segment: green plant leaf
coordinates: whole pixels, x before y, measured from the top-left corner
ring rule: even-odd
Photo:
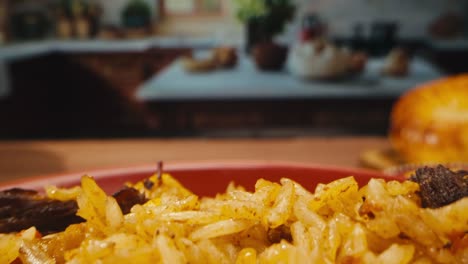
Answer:
[[[294,16],[295,10],[295,6],[292,2],[292,0],[234,0],[237,7],[237,16],[240,21],[246,23],[251,20],[255,19],[265,35],[273,36],[283,31],[286,23],[290,21]]]

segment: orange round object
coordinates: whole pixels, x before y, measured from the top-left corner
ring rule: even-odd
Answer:
[[[415,88],[402,96],[394,106],[391,116],[390,138],[393,146],[402,156],[406,162],[417,163],[435,162],[439,163],[458,162],[468,162],[468,74],[463,74],[434,81]]]

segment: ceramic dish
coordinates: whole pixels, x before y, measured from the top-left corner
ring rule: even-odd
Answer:
[[[248,190],[252,190],[256,181],[261,178],[273,181],[277,181],[284,177],[291,178],[312,191],[318,183],[327,183],[343,177],[354,176],[360,185],[364,185],[372,178],[381,178],[389,180],[400,180],[404,178],[385,175],[376,171],[349,168],[293,163],[249,162],[205,162],[203,163],[189,163],[165,165],[164,172],[169,173],[176,178],[185,186],[196,194],[206,196],[224,192],[228,184],[232,181],[247,188]],[[153,175],[156,171],[156,165],[144,165],[132,167],[107,169],[68,174],[30,178],[0,184],[0,189],[6,189],[16,187],[29,189],[42,190],[44,186],[53,185],[68,187],[79,184],[81,176],[86,174],[93,176],[101,187],[108,193],[113,193],[122,187],[125,182],[135,182]]]

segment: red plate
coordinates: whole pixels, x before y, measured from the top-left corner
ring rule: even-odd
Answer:
[[[380,178],[388,180],[400,180],[404,178],[385,175],[375,171],[349,168],[335,167],[295,163],[243,162],[221,162],[201,163],[195,163],[173,164],[165,165],[164,172],[170,173],[189,189],[198,195],[211,196],[217,193],[224,192],[228,184],[232,181],[252,191],[256,181],[261,178],[273,181],[278,181],[284,177],[295,180],[312,192],[318,183],[327,183],[337,179],[353,175],[361,186],[366,184],[372,178]],[[31,178],[0,184],[0,189],[6,189],[16,187],[28,189],[42,190],[44,186],[53,185],[68,187],[79,184],[81,176],[86,174],[93,176],[101,187],[109,194],[118,190],[127,182],[135,182],[153,175],[156,170],[156,164],[131,167],[100,170],[78,173]]]

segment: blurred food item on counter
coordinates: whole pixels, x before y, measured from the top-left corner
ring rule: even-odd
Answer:
[[[100,39],[108,40],[129,39],[139,39],[147,37],[151,35],[153,30],[151,27],[147,28],[123,28],[112,25],[108,25],[104,26],[101,26],[100,30],[98,31],[97,36]]]
[[[384,66],[382,70],[382,74],[389,76],[396,77],[404,77],[408,75],[409,71],[409,67],[410,59],[407,53],[404,49],[400,48],[394,48],[388,55],[385,60]]]
[[[300,33],[300,38],[301,42],[304,42],[313,40],[317,38],[322,38],[325,34],[327,30],[327,26],[323,21],[318,14],[312,13],[304,16],[302,20],[302,25]]]
[[[146,37],[150,34],[150,29],[146,27],[144,28],[127,28],[123,30],[123,34],[124,38],[129,39],[140,39]]]
[[[237,64],[238,59],[237,52],[235,48],[226,46],[221,46],[223,47],[219,47],[214,50],[214,57],[219,67],[224,68],[232,68],[236,66]]]
[[[125,37],[125,34],[123,30],[122,29],[112,25],[105,25],[107,26],[102,26],[100,30],[97,35],[98,38],[105,40],[112,40],[121,39]]]
[[[220,46],[210,51],[210,53],[207,57],[203,58],[197,58],[186,56],[182,58],[182,64],[186,71],[194,73],[200,73],[212,71],[218,69],[230,69],[236,66],[238,60],[237,51],[235,48],[227,46]]]
[[[468,170],[468,162],[450,162],[446,163],[436,162],[410,163],[406,162],[401,155],[397,151],[392,148],[388,148],[386,149],[370,149],[365,151],[361,154],[359,159],[360,165],[367,168],[381,171],[388,175],[402,175],[408,178],[418,169],[427,166],[432,167],[438,165],[442,165],[453,170],[459,171],[463,170],[464,171]]]
[[[286,46],[275,43],[272,41],[265,41],[267,42],[258,43],[253,47],[252,54],[256,65],[259,70],[268,71],[278,71],[282,70],[286,61],[288,53],[288,49]]]
[[[216,59],[215,61],[213,58],[214,57],[199,59],[187,56],[182,58],[182,64],[184,68],[187,72],[198,73],[214,71],[217,67]]]
[[[349,75],[358,73],[364,70],[367,60],[367,56],[361,52],[353,54],[348,49],[337,46],[324,39],[319,39],[315,40],[296,44],[290,53],[288,61],[289,67],[291,71],[295,76],[306,79],[321,79],[326,80],[337,79],[349,76]]]
[[[448,163],[444,164],[438,163],[411,164],[401,164],[397,166],[388,167],[382,170],[384,174],[391,176],[402,176],[408,179],[415,175],[416,171],[422,169],[426,170],[428,168],[434,169],[441,168],[441,166],[451,170],[454,172],[458,172],[457,174],[461,176],[466,176],[468,169],[468,163],[458,162],[456,163]],[[468,177],[464,177],[467,181]]]
[[[464,19],[463,16],[450,12],[441,15],[430,24],[428,28],[429,33],[433,38],[440,39],[452,39],[460,36],[463,32]]]
[[[468,162],[468,74],[450,77],[424,84],[410,91],[401,97],[393,108],[391,118],[390,139],[394,148],[403,158],[407,163],[417,163],[438,162],[442,163],[453,162]]]
[[[351,54],[350,63],[350,71],[353,73],[360,73],[364,71],[367,63],[368,57],[366,53],[364,52],[355,52]]]

